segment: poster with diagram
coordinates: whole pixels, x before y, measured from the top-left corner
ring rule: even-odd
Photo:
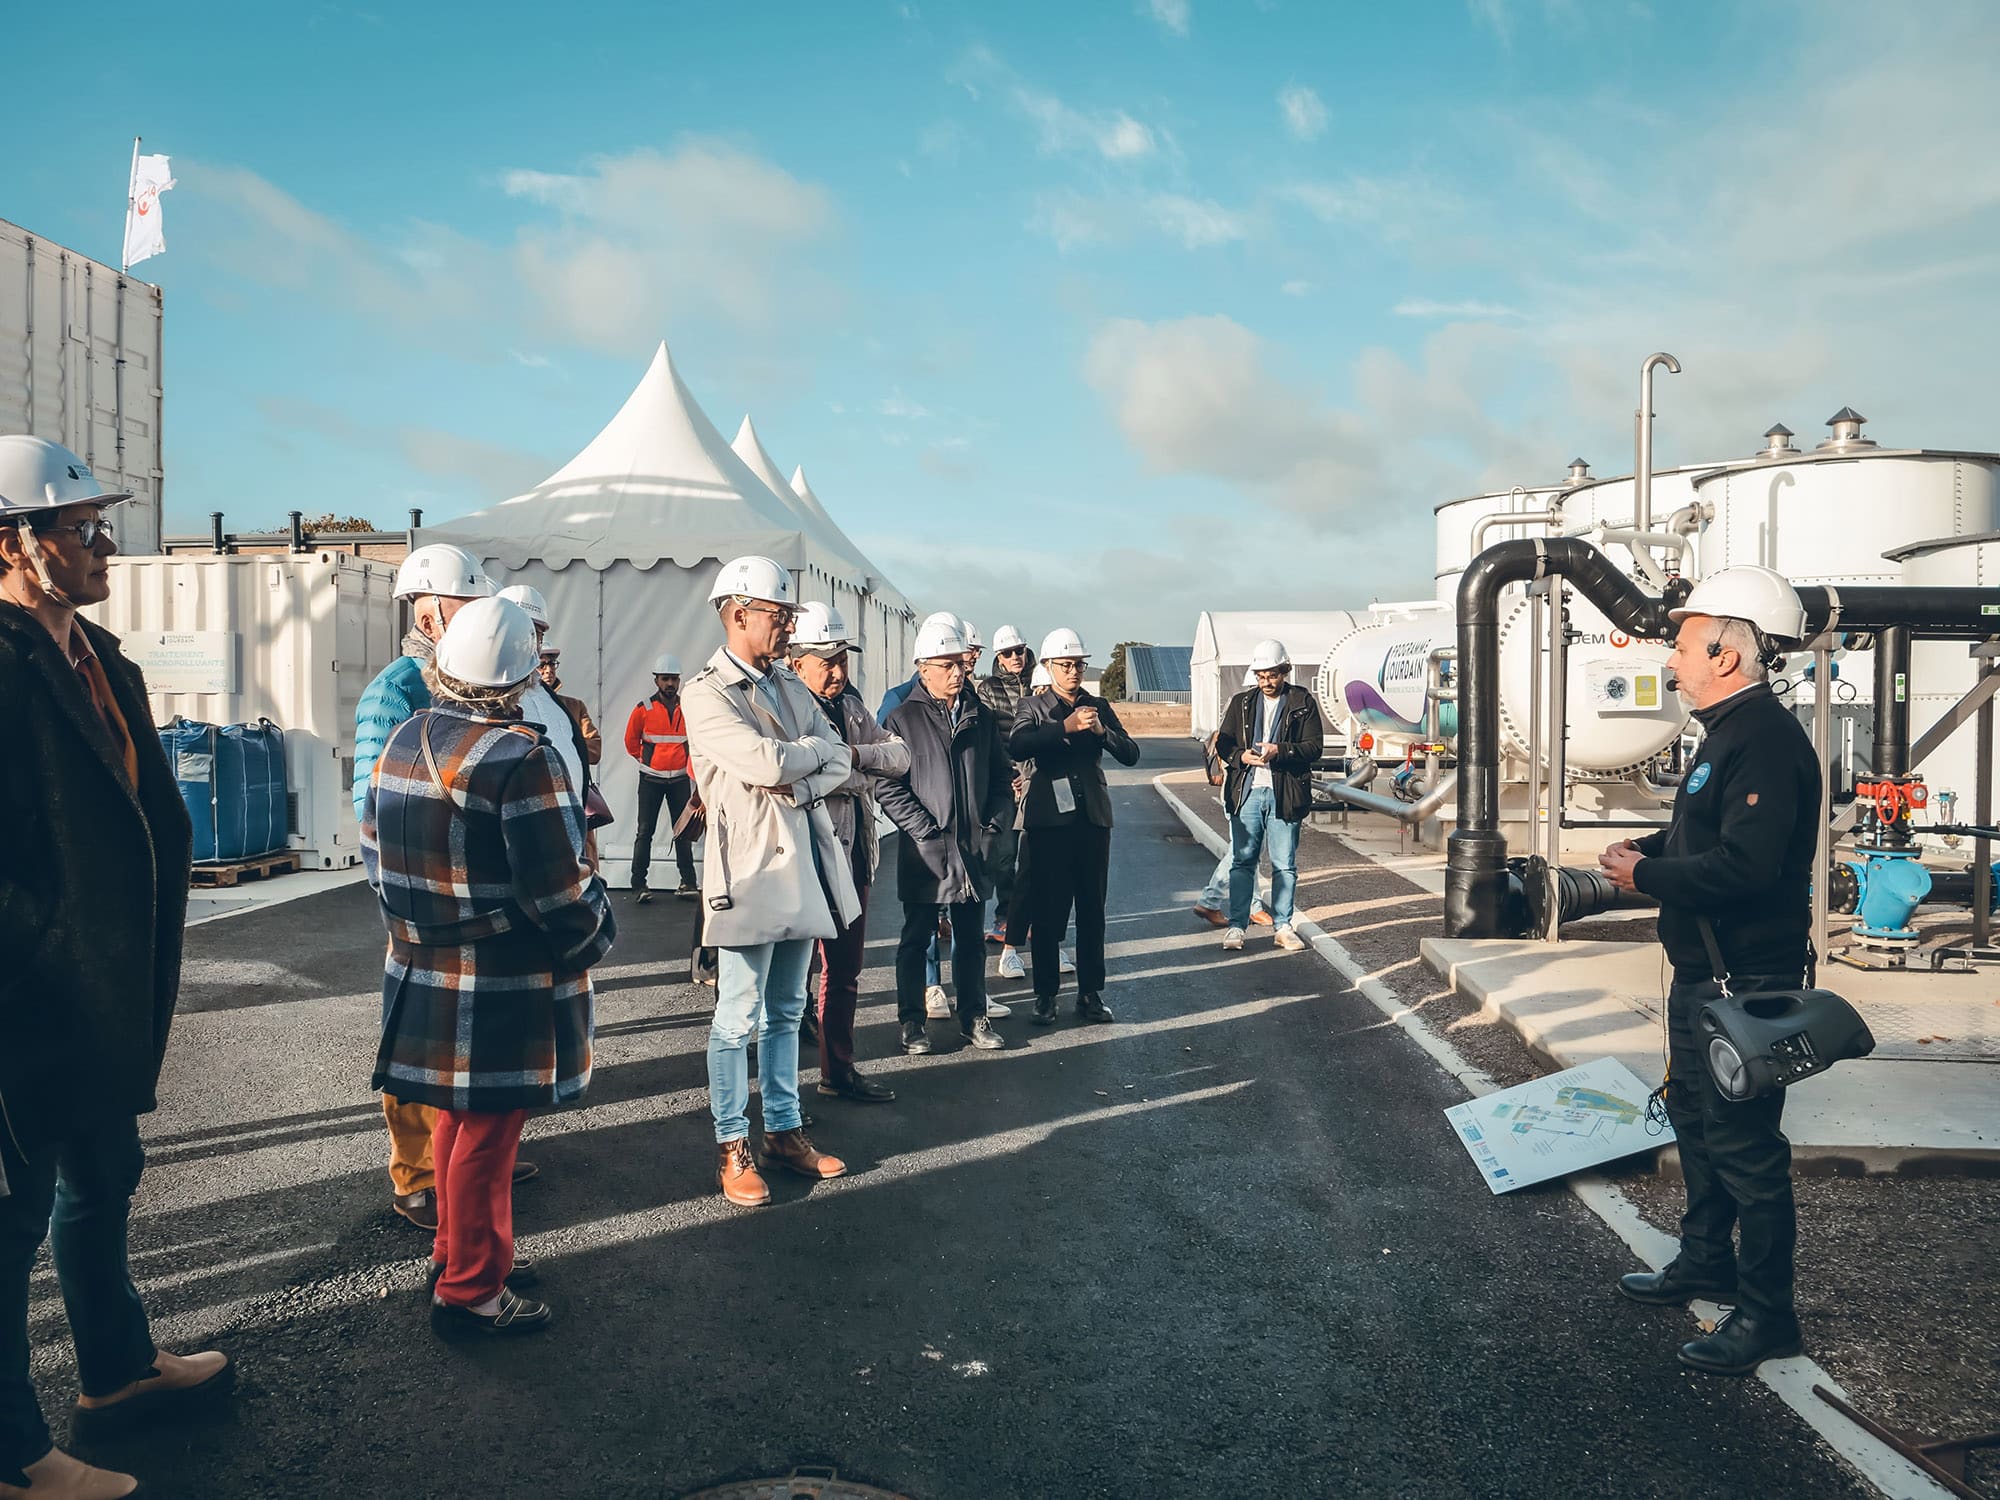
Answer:
[[[1651,1090],[1617,1059],[1604,1058],[1448,1108],[1445,1113],[1493,1194],[1498,1195],[1673,1142],[1671,1126],[1648,1121],[1646,1103]]]

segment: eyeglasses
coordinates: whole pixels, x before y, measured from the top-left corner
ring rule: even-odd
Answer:
[[[1073,671],[1079,673],[1083,670],[1083,664],[1080,660],[1056,659],[1043,663],[1052,671]]]
[[[52,525],[33,525],[34,533],[39,536],[55,533],[74,533],[81,544],[85,549],[93,547],[98,537],[102,536],[108,540],[114,537],[113,525],[109,520],[87,519],[71,525],[56,526]]]
[[[786,606],[768,606],[739,600],[740,607],[750,612],[765,613],[775,617],[781,628],[791,628],[796,622],[797,612],[794,608]]]
[[[540,665],[544,667],[552,667],[557,665],[559,661],[559,655],[552,653],[542,655],[539,659]]]
[[[1025,646],[1010,648],[1005,648],[996,652],[996,656],[1007,657],[1025,656],[1028,650]]]

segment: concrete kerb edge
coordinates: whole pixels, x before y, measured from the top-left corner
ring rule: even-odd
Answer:
[[[1844,1400],[1852,1399],[1838,1381],[1812,1359],[1802,1357],[1765,1363],[1757,1376],[1792,1409],[1863,1479],[1894,1500],[1947,1496],[1951,1493],[1889,1446],[1814,1396],[1813,1386],[1821,1385]],[[1294,928],[1320,957],[1411,1038],[1420,1049],[1476,1098],[1497,1091],[1498,1085],[1486,1072],[1472,1065],[1317,924],[1303,917],[1295,919]],[[1565,1187],[1651,1269],[1662,1269],[1678,1250],[1673,1238],[1650,1226],[1616,1186],[1601,1178],[1583,1175],[1564,1179]],[[1219,859],[1230,847],[1177,796],[1166,773],[1152,778],[1155,789],[1197,842]],[[1697,1303],[1690,1309],[1697,1320],[1718,1315],[1714,1304]],[[1259,874],[1258,888],[1269,898],[1269,878]]]

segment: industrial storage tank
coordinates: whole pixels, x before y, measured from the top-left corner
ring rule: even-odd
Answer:
[[[1434,507],[1436,536],[1435,559],[1436,598],[1447,606],[1454,604],[1460,576],[1474,554],[1473,536],[1479,522],[1490,516],[1547,511],[1567,489],[1587,480],[1588,464],[1580,458],[1572,461],[1569,480],[1565,484],[1528,488],[1518,487],[1448,500]],[[1535,534],[1532,528],[1494,528],[1485,539],[1488,543],[1519,535]]]

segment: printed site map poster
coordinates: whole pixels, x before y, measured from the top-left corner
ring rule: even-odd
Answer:
[[[1646,1117],[1647,1086],[1615,1059],[1604,1058],[1446,1109],[1445,1113],[1494,1195],[1550,1180],[1673,1141],[1671,1126],[1650,1124]]]

